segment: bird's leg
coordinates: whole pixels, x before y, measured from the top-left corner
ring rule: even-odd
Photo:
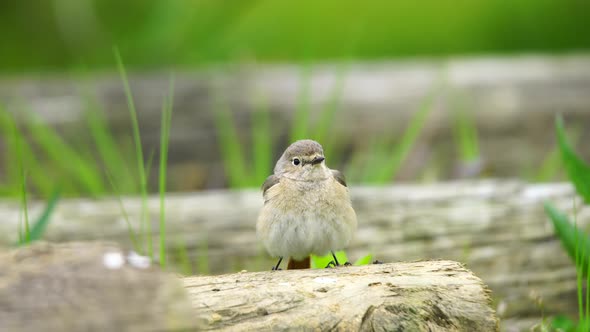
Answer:
[[[340,266],[340,265],[334,252],[332,250],[331,253],[333,257],[335,266]]]
[[[333,257],[334,260],[327,264],[326,268],[332,267],[341,266],[339,263],[337,258],[334,252],[332,250],[331,253]],[[350,266],[353,265],[349,262],[347,262],[342,265],[346,266]]]
[[[276,265],[273,267],[272,268],[273,271],[278,270],[280,270],[280,267],[279,267],[283,259],[283,258],[284,257],[280,256],[278,261]]]

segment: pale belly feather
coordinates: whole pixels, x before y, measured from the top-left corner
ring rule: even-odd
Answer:
[[[297,259],[301,259],[312,254],[324,255],[333,250],[340,250],[348,245],[356,228],[356,216],[351,206],[347,188],[330,178],[319,183],[313,183],[286,181],[270,188],[267,194],[268,200],[262,211],[257,224],[257,231],[269,253],[273,256],[293,257]]]

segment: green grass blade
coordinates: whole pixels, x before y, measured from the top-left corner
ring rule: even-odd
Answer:
[[[41,239],[51,219],[52,213],[58,202],[60,198],[60,190],[55,190],[44,209],[41,215],[34,224],[30,232],[29,241],[31,242],[36,241]]]
[[[29,223],[27,196],[26,176],[26,172],[23,170],[21,174],[21,209],[23,210],[24,214],[23,236],[25,243],[30,243],[31,239]]]
[[[291,132],[291,142],[302,139],[308,138],[309,118],[310,113],[311,85],[311,78],[312,68],[311,64],[307,63],[302,67],[301,83],[296,110],[295,111],[293,121],[293,126]]]
[[[51,161],[61,171],[57,174],[62,174],[64,178],[57,179],[63,183],[74,182],[80,192],[89,194],[94,196],[98,196],[105,193],[105,188],[102,180],[101,173],[95,161],[84,158],[82,153],[78,152],[70,144],[66,143],[63,139],[55,130],[45,123],[37,116],[29,112],[30,122],[30,133],[36,144],[40,146]]]
[[[259,105],[256,110],[252,113],[252,147],[254,175],[254,183],[249,183],[249,185],[254,187],[259,186],[264,182],[267,176],[271,174],[272,164],[272,136],[270,116],[267,101],[262,97],[260,97]]]
[[[376,137],[378,136],[372,138],[372,143],[369,149],[369,152],[365,158],[363,170],[361,174],[361,183],[365,183],[382,184],[388,181],[383,182],[384,175],[382,174],[384,167],[387,167],[391,155],[391,147],[393,144],[382,137]]]
[[[546,203],[544,206],[546,214],[549,216],[552,222],[556,233],[566,251],[573,261],[573,262],[577,264],[576,257],[580,257],[585,258],[589,257],[590,249],[590,239],[581,232],[578,229],[575,225],[571,223],[566,215],[560,212],[554,207],[550,203]],[[579,271],[586,271],[587,260],[583,258]]]
[[[459,148],[459,153],[460,157],[463,162],[468,162],[476,160],[480,158],[477,128],[472,116],[465,108],[462,101],[456,100],[459,98],[455,96],[455,110],[454,114],[455,122],[453,127],[454,131],[455,141]]]
[[[542,182],[551,181],[556,175],[562,166],[563,165],[560,153],[560,151],[553,149],[544,159],[534,177],[534,181],[538,182]]]
[[[15,120],[9,112],[4,109],[0,106],[0,135],[3,135],[5,146],[6,156],[22,156],[22,163],[27,165],[29,171],[28,182],[29,188],[34,188],[43,197],[49,197],[54,187],[52,177],[47,175],[52,167],[48,162],[44,163],[43,167],[40,166],[36,156],[27,142],[23,134],[18,127]],[[15,163],[12,158],[6,158],[5,168],[7,181],[4,194],[13,197],[20,197],[21,193],[21,169],[19,163]],[[21,151],[17,151],[17,141],[21,142],[18,145]]]
[[[103,110],[99,108],[95,100],[88,94],[86,94],[86,105],[87,103],[86,117],[87,123],[95,145],[100,157],[104,164],[105,168],[109,169],[112,175],[116,177],[116,181],[119,185],[122,192],[129,193],[137,192],[138,187],[137,182],[126,162],[119,144],[110,130],[105,116]]]
[[[576,280],[578,299],[578,314],[581,321],[584,310],[584,304],[582,294],[582,278],[583,272],[582,267],[585,259],[584,254],[580,249],[581,244],[579,240],[578,233],[578,221],[576,217],[576,201],[575,197],[573,202],[574,208],[574,224],[575,230],[574,229],[575,242],[575,252],[576,276]]]
[[[370,254],[367,255],[357,260],[353,265],[358,266],[367,265],[371,264],[372,260],[372,255]]]
[[[176,245],[176,251],[178,259],[178,263],[180,267],[182,273],[186,276],[193,275],[193,268],[188,253],[188,251],[185,239],[179,240]]]
[[[208,238],[205,233],[199,242],[198,256],[197,267],[197,271],[199,274],[206,275],[210,273],[209,256]]]
[[[119,204],[120,209],[127,226],[129,236],[132,243],[133,247],[136,252],[140,252],[141,247],[137,239],[137,235],[132,226],[129,216],[125,207],[122,199],[122,195],[112,177],[109,171],[107,169],[106,174],[109,181],[117,199]]]
[[[21,208],[19,211],[19,217],[17,226],[18,238],[18,242],[16,243],[20,244],[25,242],[25,238],[23,232],[23,212]]]
[[[27,200],[27,183],[26,172],[22,152],[22,138],[19,134],[18,129],[16,123],[13,118],[11,118],[12,130],[13,137],[14,149],[16,153],[17,162],[17,166],[19,173],[20,187],[20,191],[21,209],[23,212],[24,217],[23,221],[24,223],[22,227],[20,228],[21,232],[21,237],[24,241],[24,243],[30,243],[31,237],[30,239],[29,221]]]
[[[249,178],[246,166],[246,160],[243,153],[241,141],[237,133],[236,127],[232,119],[229,109],[224,105],[220,96],[216,95],[214,114],[214,119],[220,144],[221,153],[226,174],[230,188],[240,188],[247,187],[249,182],[248,179]]]
[[[312,137],[323,145],[324,150],[324,154],[332,159],[334,155],[334,143],[329,134],[334,122],[336,113],[338,110],[345,84],[346,70],[346,65],[342,63],[337,71],[334,85],[329,99],[319,114],[319,120],[315,128]]]
[[[557,136],[562,158],[566,171],[571,181],[574,185],[577,191],[587,204],[590,204],[590,167],[575,154],[568,141],[565,132],[562,118],[557,116],[556,123],[556,128]]]
[[[434,107],[435,96],[431,94],[423,103],[418,111],[414,114],[399,143],[398,143],[390,156],[382,166],[380,171],[377,174],[374,183],[381,184],[389,182],[394,178],[402,164],[409,154],[425,124],[427,117]]]
[[[159,186],[160,210],[160,218],[159,231],[160,241],[159,245],[160,253],[160,264],[163,269],[166,265],[166,217],[165,206],[166,184],[167,164],[169,140],[174,95],[174,81],[172,77],[170,80],[169,93],[165,100],[162,108],[161,129],[160,152]]]
[[[145,170],[140,132],[137,114],[133,96],[130,88],[126,71],[120,54],[117,48],[114,48],[114,55],[117,63],[117,67],[123,84],[128,105],[132,126],[133,135],[135,146],[136,158],[139,176],[140,190],[142,199],[141,218],[140,222],[142,226],[141,231],[143,239],[143,245],[147,245],[147,255],[153,260],[154,256],[153,249],[153,245],[151,225],[147,211],[147,178]]]
[[[331,254],[330,252],[330,254],[323,256],[311,255],[311,268],[314,269],[321,269],[325,268],[328,264],[334,260]],[[346,251],[336,251],[335,253],[336,257],[341,265],[347,262],[348,262],[347,256],[345,252]]]

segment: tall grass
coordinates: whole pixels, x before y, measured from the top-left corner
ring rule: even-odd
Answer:
[[[23,233],[19,232],[19,242],[29,243],[31,239],[29,227],[28,204],[27,193],[27,184],[25,167],[23,159],[22,150],[22,144],[21,137],[18,133],[17,126],[13,119],[12,126],[13,124],[13,133],[15,148],[17,159],[17,166],[19,170],[20,190],[21,206],[21,210],[24,214],[23,225],[20,229],[23,230]]]
[[[453,111],[454,119],[454,123],[453,127],[455,142],[458,147],[460,160],[465,163],[476,161],[480,159],[479,142],[477,128],[472,114],[473,113],[466,109],[466,104],[465,97],[456,93],[453,98],[454,112]]]
[[[545,203],[545,210],[553,224],[556,233],[565,249],[574,262],[576,269],[577,279],[576,277],[579,321],[576,328],[566,320],[553,321],[554,328],[557,324],[567,325],[569,330],[574,331],[589,331],[590,325],[590,237],[579,230],[577,223],[577,208],[574,198],[574,222],[572,223],[566,215],[560,212],[550,203]],[[558,145],[560,150],[563,163],[570,180],[586,204],[590,204],[590,165],[587,164],[577,156],[571,147],[566,136],[562,120],[559,116],[556,120],[556,129]]]
[[[297,140],[304,139],[309,137],[309,120],[311,108],[310,102],[311,100],[311,83],[312,67],[311,63],[307,62],[302,66],[300,84],[299,95],[297,99],[297,104],[292,121],[292,127],[290,133],[290,141],[293,142]]]
[[[161,127],[160,150],[159,184],[160,214],[159,233],[160,241],[159,246],[160,252],[159,256],[160,260],[160,264],[162,268],[166,268],[166,216],[165,207],[166,185],[167,164],[169,140],[174,96],[174,79],[172,76],[170,80],[168,96],[164,100],[162,108]]]
[[[253,180],[249,173],[248,161],[246,159],[242,141],[239,136],[228,106],[222,97],[216,92],[214,102],[213,113],[219,141],[219,145],[221,148],[221,155],[223,160],[223,164],[228,183],[231,188],[238,188],[251,187]],[[265,113],[259,113],[258,118],[267,116]]]
[[[102,178],[98,176],[101,172],[99,167],[95,160],[85,156],[70,143],[66,142],[57,132],[45,124],[38,116],[27,111],[31,124],[29,133],[37,145],[46,153],[48,158],[60,169],[71,176],[71,178],[76,180],[77,191],[86,192],[95,197],[106,193],[106,189]],[[62,185],[67,185],[68,179],[60,179]]]
[[[49,222],[51,214],[63,190],[69,196],[91,195],[96,197],[112,192],[118,199],[122,214],[127,226],[130,240],[135,250],[147,255],[154,261],[153,238],[147,207],[147,175],[150,171],[155,151],[150,152],[145,162],[139,129],[139,123],[126,73],[121,58],[114,50],[127,98],[135,146],[135,156],[139,177],[134,177],[121,148],[110,131],[104,114],[87,91],[84,95],[87,101],[85,114],[87,127],[98,155],[91,154],[89,146],[81,144],[83,137],[76,143],[66,142],[56,130],[44,122],[36,115],[28,111],[24,113],[25,124],[28,128],[31,139],[27,140],[8,111],[0,108],[0,125],[2,136],[6,139],[5,150],[8,156],[16,156],[16,158],[7,157],[6,169],[8,174],[2,186],[2,192],[7,195],[18,196],[21,202],[21,210],[24,216],[19,223],[19,244],[29,243],[41,237]],[[166,216],[165,203],[167,163],[173,101],[174,82],[171,78],[168,95],[162,104],[159,180],[160,211],[159,216],[159,255],[162,266],[166,267]],[[123,203],[122,195],[137,192],[139,187],[141,198],[141,205],[139,231],[135,230]],[[48,203],[39,220],[30,225],[27,202],[30,187],[42,196],[48,198]]]
[[[84,95],[86,103],[86,109],[85,113],[86,123],[99,156],[106,171],[105,173],[109,174],[117,184],[119,193],[135,193],[138,189],[138,181],[129,167],[128,162],[124,155],[125,153],[119,142],[117,142],[109,127],[104,111],[97,103],[96,98],[89,92],[85,90]]]
[[[393,138],[382,135],[372,137],[368,145],[368,149],[357,149],[353,155],[346,173],[351,182],[373,184],[383,184],[391,182],[394,178],[414,146],[433,108],[439,92],[434,90],[422,102],[421,106],[412,116],[400,139],[395,143],[391,140]]]
[[[142,233],[143,241],[143,252],[153,260],[154,256],[151,223],[147,209],[147,177],[145,169],[142,145],[136,109],[132,93],[129,84],[125,68],[120,54],[117,48],[114,48],[114,53],[118,69],[123,85],[126,97],[132,125],[132,129],[135,146],[136,159],[139,179],[141,199],[140,235]],[[147,243],[147,252],[145,247]]]
[[[260,95],[258,98],[258,104],[255,111],[252,114],[252,153],[253,159],[252,163],[253,167],[253,180],[257,183],[263,183],[268,175],[271,173],[272,168],[273,146],[271,136],[271,124],[268,107],[268,102],[264,95]]]
[[[271,125],[271,116],[267,99],[261,92],[254,101],[254,109],[251,114],[250,142],[243,140],[236,125],[230,109],[223,97],[216,93],[213,114],[219,140],[220,150],[229,187],[234,188],[259,187],[272,172],[274,152],[274,139],[278,134]],[[301,139],[308,138],[314,139],[323,144],[325,154],[330,158],[332,166],[338,160],[333,152],[336,148],[336,143],[331,135],[331,128],[337,112],[345,80],[345,65],[341,65],[338,69],[332,91],[328,99],[317,113],[317,121],[311,122],[312,108],[310,104],[311,100],[311,82],[312,66],[309,62],[301,66],[300,88],[296,106],[287,135],[291,142]]]

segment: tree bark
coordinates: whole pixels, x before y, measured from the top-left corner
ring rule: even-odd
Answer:
[[[424,259],[448,259],[462,262],[485,282],[493,292],[497,312],[504,330],[519,331],[558,313],[577,317],[577,285],[574,265],[563,249],[542,206],[549,200],[558,208],[571,214],[576,191],[568,184],[529,184],[517,181],[486,180],[481,181],[461,181],[421,185],[402,184],[379,187],[350,187],[351,194],[359,222],[357,234],[347,253],[351,261],[368,254],[384,262]],[[263,201],[259,190],[213,191],[188,194],[171,194],[167,196],[167,236],[170,254],[176,252],[179,245],[186,246],[195,271],[205,274],[229,273],[245,269],[252,271],[268,270],[276,261],[266,256],[256,239],[255,220]],[[79,199],[59,201],[44,239],[55,241],[106,239],[129,245],[129,233],[116,198],[106,198],[101,200]],[[19,202],[0,202],[0,244],[15,243],[18,234]],[[138,229],[141,203],[139,198],[122,197],[134,228]],[[148,205],[154,232],[158,229],[159,199],[151,196]],[[578,205],[577,222],[585,230],[590,224],[590,208]],[[29,216],[33,221],[45,205],[39,202],[31,202]]]
[[[350,158],[349,151],[369,148],[375,138],[398,140],[413,115],[434,95],[438,96],[417,142],[396,178],[403,180],[414,180],[424,172],[424,165],[437,164],[437,175],[443,179],[453,178],[465,173],[455,161],[457,150],[453,135],[456,126],[458,109],[473,117],[477,127],[483,166],[497,177],[521,177],[523,170],[536,171],[554,145],[554,136],[546,134],[554,130],[555,113],[559,112],[581,132],[579,142],[590,141],[590,57],[584,55],[528,56],[485,58],[466,58],[431,61],[354,63],[344,66],[333,64],[315,64],[307,75],[303,67],[295,65],[258,65],[177,73],[169,155],[169,185],[176,190],[191,190],[223,187],[226,183],[220,150],[220,133],[214,119],[220,108],[230,108],[241,142],[251,142],[253,112],[261,110],[261,99],[267,107],[273,128],[269,133],[276,159],[288,144],[288,127],[302,101],[309,101],[311,129],[320,121],[322,110],[334,103],[338,109],[328,135],[339,153],[329,157],[331,167],[338,169]],[[88,131],[85,116],[87,105],[85,86],[94,92],[99,106],[105,113],[117,141],[124,143],[130,141],[130,123],[125,93],[118,74],[101,74],[88,79],[57,76],[0,78],[0,100],[8,111],[14,113],[23,122],[22,109],[29,109],[60,130],[66,142],[82,143],[91,137],[80,134]],[[130,73],[129,79],[139,118],[144,151],[158,151],[160,142],[161,104],[169,88],[167,72]],[[150,183],[157,183],[158,164],[153,164]],[[309,97],[302,97],[302,90],[308,84]],[[523,153],[506,153],[507,146]],[[590,157],[589,149],[580,149],[584,156]]]
[[[21,332],[35,331],[54,332],[99,331],[189,331],[197,327],[193,320],[187,295],[178,279],[161,271],[158,267],[150,266],[142,258],[131,256],[116,245],[107,243],[86,243],[54,244],[38,243],[31,246],[0,253],[0,331]]]
[[[490,305],[489,292],[480,280],[460,264],[452,261],[419,261],[407,263],[378,264],[317,270],[294,270],[231,274],[227,275],[185,277],[183,281],[192,301],[198,323],[204,330],[277,331],[293,330],[322,331],[498,331],[498,322]]]

